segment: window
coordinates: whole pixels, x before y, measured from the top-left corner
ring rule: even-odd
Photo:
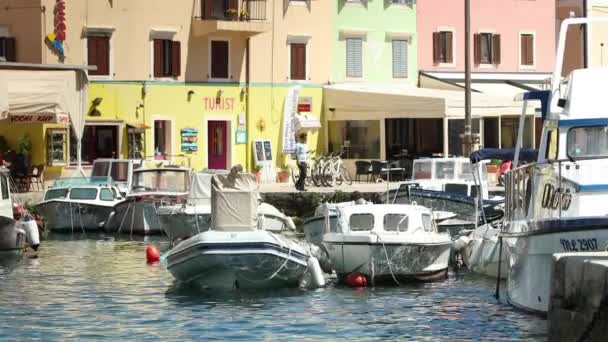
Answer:
[[[302,43],[290,43],[290,80],[306,80],[306,65],[307,61],[306,56],[306,44]]]
[[[376,159],[380,158],[380,121],[376,120],[351,120],[347,121],[328,121],[329,143],[329,152],[340,152],[344,150],[345,154],[342,158],[349,159]]]
[[[87,57],[88,65],[93,66],[97,66],[97,70],[92,70],[88,71],[88,75],[110,75],[110,56],[109,58],[110,50],[110,37],[106,36],[88,36],[87,39]]]
[[[587,158],[608,157],[608,126],[592,126],[590,127],[576,127],[569,129],[567,137],[567,148],[568,156],[573,159],[582,158]]]
[[[442,31],[438,32],[433,32],[433,55],[434,63],[438,64],[442,63],[447,64],[453,63],[453,32],[449,31]]]
[[[211,78],[218,79],[229,79],[229,42],[220,40],[211,40]]]
[[[520,34],[520,65],[525,66],[532,66],[535,64],[534,57],[534,38],[533,34]]]
[[[0,175],[0,181],[1,195],[3,200],[9,198],[9,189],[8,184],[7,177],[3,175]]]
[[[7,62],[16,62],[16,42],[15,38],[7,37],[0,37],[0,57],[1,57],[5,58]]]
[[[71,199],[82,200],[95,200],[97,197],[97,189],[95,188],[72,188],[70,192],[69,198]]]
[[[407,78],[408,74],[408,41],[404,40],[392,40],[393,60],[393,78]]]
[[[362,38],[346,38],[346,76],[354,78],[362,78]]]
[[[384,231],[399,231],[404,232],[408,230],[408,222],[409,220],[407,215],[401,214],[388,214],[384,216]]]
[[[548,131],[547,136],[547,143],[546,154],[545,158],[549,160],[557,160],[558,158],[558,150],[559,138],[559,134],[557,129],[553,128]]]
[[[147,171],[134,172],[133,177],[133,192],[161,191],[178,192],[186,192],[188,187],[189,177],[187,172],[164,170],[145,170]]]
[[[373,229],[374,223],[374,216],[370,214],[352,214],[349,219],[349,226],[351,231],[368,231]]]
[[[44,200],[49,200],[66,198],[67,195],[69,190],[65,188],[61,188],[63,189],[55,189],[47,190]]]
[[[432,169],[433,163],[429,160],[430,161],[425,161],[421,162],[415,161],[413,165],[413,179],[415,180],[426,179],[431,179],[432,177]]]
[[[474,35],[474,54],[475,64],[500,64],[500,57],[501,53],[500,42],[500,35],[491,33],[480,33]]]
[[[181,70],[181,49],[180,42],[167,39],[154,39],[153,44],[154,64],[154,77],[179,77]]]
[[[438,179],[450,180],[454,178],[455,172],[455,162],[451,161],[437,161],[435,164],[435,178]]]
[[[430,214],[423,214],[422,217],[422,221],[424,230],[428,232],[434,231],[433,230],[433,222],[432,218]]]
[[[67,161],[67,129],[47,129],[47,157],[47,164],[51,166],[59,166],[66,165]]]
[[[85,125],[81,144],[82,144],[81,152],[82,162],[85,163],[92,164],[95,159],[104,158],[118,158],[119,154],[119,125]],[[70,133],[70,163],[76,163],[77,159],[77,141],[72,130]]]
[[[411,5],[413,0],[391,0],[392,3],[395,4],[407,5]]]
[[[465,123],[464,119],[449,119],[448,122],[448,156],[463,156],[464,130]],[[480,133],[480,118],[473,118],[472,121],[471,131],[474,137]]]
[[[109,175],[113,181],[125,182],[128,181],[128,173],[129,163],[126,161],[121,162],[115,161],[107,161],[101,162],[97,161],[94,165],[92,172],[91,177],[98,177],[107,178]]]
[[[154,120],[154,151],[155,159],[166,159],[166,157],[171,151],[171,122],[167,120]]]
[[[110,189],[102,188],[100,191],[100,200],[105,201],[113,201],[114,199],[114,194]]]

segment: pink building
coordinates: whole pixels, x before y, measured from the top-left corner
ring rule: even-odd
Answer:
[[[471,0],[471,55],[472,87],[474,91],[496,96],[505,96],[510,97],[528,90],[546,88],[554,63],[556,36],[555,30],[556,22],[555,0]],[[461,89],[464,81],[464,0],[424,0],[417,3],[417,22],[419,83],[422,88]],[[475,124],[480,135],[481,145],[487,147],[511,147],[514,143],[517,125],[517,118],[505,116],[493,118],[483,118],[479,124]],[[525,145],[535,146],[534,121],[530,117],[530,138]]]

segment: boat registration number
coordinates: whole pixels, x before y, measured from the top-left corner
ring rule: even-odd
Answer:
[[[597,241],[594,237],[590,239],[560,239],[560,243],[564,251],[568,252],[587,251],[594,251],[598,250],[598,246]]]

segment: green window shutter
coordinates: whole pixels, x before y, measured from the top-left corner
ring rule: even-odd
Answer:
[[[346,38],[346,77],[362,77],[362,38]]]
[[[393,78],[407,78],[408,74],[408,42],[405,40],[392,40],[393,56]]]

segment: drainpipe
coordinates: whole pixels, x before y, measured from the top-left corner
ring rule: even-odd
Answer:
[[[246,127],[248,137],[247,138],[248,142],[250,139],[250,85],[250,39],[249,36],[246,40],[245,65],[245,88],[246,86],[245,103]],[[251,149],[247,143],[246,148],[246,169],[251,170]]]

